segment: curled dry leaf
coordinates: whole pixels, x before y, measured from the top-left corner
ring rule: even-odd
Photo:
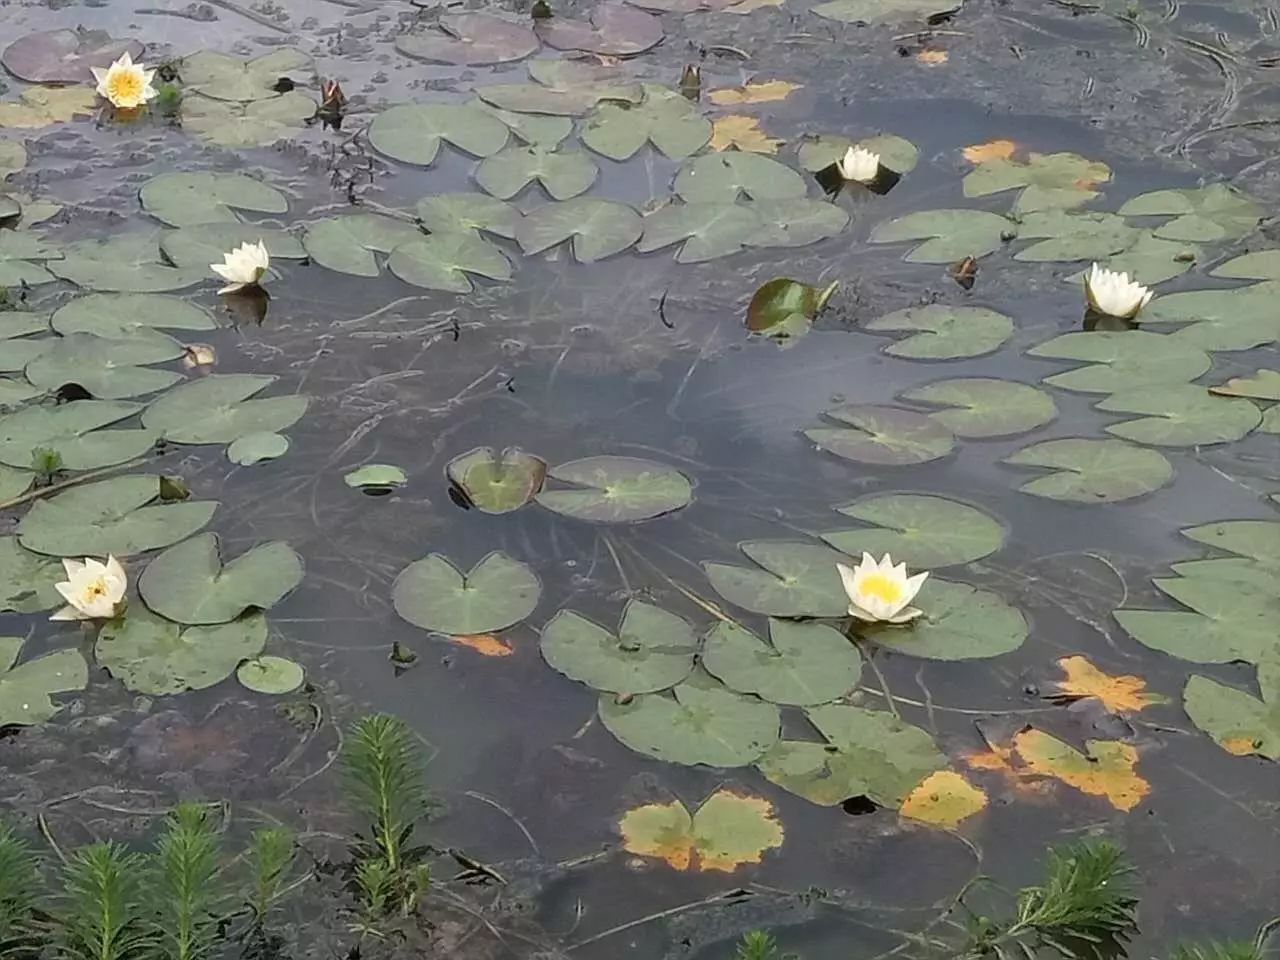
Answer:
[[[1151,705],[1166,702],[1166,697],[1146,692],[1146,681],[1140,677],[1129,675],[1114,676],[1104,673],[1082,656],[1072,656],[1058,660],[1058,664],[1066,674],[1066,679],[1054,684],[1056,692],[1048,698],[1065,702],[1091,697],[1098,699],[1107,709],[1116,712],[1137,712]]]

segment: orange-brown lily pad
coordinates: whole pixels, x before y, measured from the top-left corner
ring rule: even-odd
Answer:
[[[930,774],[907,795],[900,808],[901,816],[950,829],[955,827],[962,821],[982,811],[989,803],[985,792],[972,784],[959,773],[949,770],[941,770]]]
[[[1150,784],[1136,772],[1137,750],[1131,745],[1118,741],[1086,741],[1086,754],[1042,731],[1029,728],[1017,734],[1012,745],[1025,770],[1032,774],[1059,780],[1087,794],[1104,798],[1117,810],[1131,811],[1150,791]]]
[[[713,794],[691,815],[681,801],[647,804],[627,811],[619,821],[624,849],[635,855],[660,859],[678,870],[732,872],[744,865],[760,863],[765,852],[781,846],[784,836],[783,828],[776,818],[773,806],[767,799],[723,788]]]

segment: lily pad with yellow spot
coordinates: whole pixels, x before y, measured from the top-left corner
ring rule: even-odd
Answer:
[[[1264,661],[1258,668],[1258,681],[1261,697],[1257,697],[1236,688],[1199,675],[1190,677],[1184,689],[1184,707],[1191,720],[1230,753],[1238,756],[1257,755],[1275,761],[1280,760],[1280,661]]]
[[[1131,811],[1150,791],[1150,784],[1137,773],[1138,751],[1131,745],[1118,741],[1086,740],[1084,753],[1042,731],[1028,729],[1017,734],[1012,745],[1025,770],[1033,774],[1058,780],[1090,795],[1101,797],[1118,810]]]
[[[1054,684],[1055,692],[1048,698],[1066,702],[1087,698],[1096,698],[1109,710],[1115,712],[1138,712],[1152,705],[1166,702],[1166,697],[1146,692],[1146,681],[1141,677],[1129,675],[1114,676],[1104,673],[1084,657],[1079,655],[1059,659],[1058,664],[1066,675],[1066,679]]]
[[[901,816],[949,829],[982,811],[989,803],[985,792],[969,783],[961,774],[950,770],[940,770],[929,775],[907,795],[900,809]]]
[[[628,811],[619,822],[625,850],[634,855],[661,859],[677,870],[732,872],[745,865],[760,863],[765,853],[782,845],[785,832],[775,816],[773,805],[766,799],[723,788],[707,799],[692,816],[679,799],[666,804],[647,804]]]

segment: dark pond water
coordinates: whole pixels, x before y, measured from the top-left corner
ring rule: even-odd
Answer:
[[[1046,847],[1093,834],[1117,839],[1139,866],[1140,928],[1131,956],[1162,956],[1184,938],[1249,938],[1280,900],[1279,719],[1251,756],[1228,753],[1183,710],[1183,684],[1196,673],[1257,697],[1256,666],[1207,648],[1196,663],[1140,643],[1112,616],[1116,610],[1186,610],[1151,585],[1173,562],[1232,555],[1179,534],[1200,524],[1277,519],[1270,495],[1280,489],[1275,433],[1256,430],[1229,442],[1159,446],[1173,473],[1151,493],[1114,503],[1077,504],[1019,492],[1039,471],[1001,462],[1022,448],[1060,438],[1106,438],[1105,427],[1131,417],[1093,408],[1109,392],[1078,393],[1040,382],[1081,362],[1028,356],[1029,349],[1081,328],[1084,305],[1074,274],[1104,253],[1043,263],[1014,260],[1022,239],[982,257],[973,289],[961,289],[940,265],[904,261],[913,244],[868,242],[877,223],[943,207],[1009,213],[1017,193],[965,197],[966,146],[1008,138],[1019,157],[1069,152],[1109,165],[1112,177],[1086,209],[1112,212],[1148,191],[1229,183],[1258,204],[1248,226],[1198,244],[1192,270],[1157,284],[1151,311],[1174,292],[1242,286],[1208,273],[1237,254],[1269,248],[1269,218],[1280,195],[1275,148],[1276,11],[1264,4],[973,1],[928,29],[909,13],[868,25],[838,23],[795,1],[750,12],[666,13],[663,44],[620,65],[624,75],[674,87],[685,63],[702,63],[703,113],[757,117],[792,169],[802,134],[897,134],[916,146],[920,160],[886,196],[847,191],[832,202],[851,216],[848,227],[809,246],[744,251],[703,264],[678,264],[669,249],[579,264],[565,245],[528,257],[510,240],[494,241],[517,266],[512,280],[458,295],[277,258],[262,319],[205,283],[175,292],[216,316],[218,328],[185,337],[214,347],[217,374],[274,374],[273,394],[311,397],[283,458],[239,468],[215,445],[173,447],[158,462],[220,507],[210,524],[230,557],[268,540],[285,540],[306,562],[302,584],[270,610],[268,650],[304,665],[320,720],[299,724],[231,679],[205,690],[148,698],[92,668],[89,688],[45,726],[20,729],[0,743],[0,802],[25,823],[39,811],[64,841],[147,835],[157,812],[183,795],[229,800],[244,823],[282,819],[317,847],[349,827],[335,803],[331,762],[339,727],[365,711],[395,713],[435,746],[430,781],[443,805],[432,839],[503,870],[509,887],[462,893],[488,927],[435,947],[442,956],[727,957],[743,931],[762,925],[807,959],[928,955],[920,942],[966,881],[983,872],[1012,887],[1035,880]],[[626,748],[599,721],[596,692],[550,668],[539,652],[539,629],[564,608],[613,628],[627,600],[653,602],[705,632],[720,613],[763,635],[767,619],[717,594],[703,563],[749,564],[737,544],[758,540],[818,542],[817,533],[850,526],[832,508],[876,495],[907,492],[948,498],[984,510],[1007,530],[1001,549],[941,573],[992,593],[1026,618],[1026,640],[990,659],[917,658],[877,647],[848,703],[896,713],[931,736],[951,766],[988,794],[987,808],[949,830],[899,817],[893,807],[819,806],[770,782],[750,765],[727,769],[666,763]],[[324,217],[405,210],[432,193],[475,192],[475,159],[447,145],[430,168],[389,160],[368,145],[367,126],[396,101],[457,99],[472,87],[525,80],[524,64],[469,68],[423,63],[396,52],[394,37],[436,14],[406,3],[287,0],[281,3],[0,5],[4,40],[55,27],[97,27],[147,43],[147,63],[206,49],[247,57],[290,46],[315,59],[301,89],[318,98],[317,77],[338,79],[350,100],[343,130],[291,129],[265,146],[220,147],[159,121],[70,120],[35,129],[0,129],[4,141],[25,143],[29,162],[0,187],[64,205],[39,231],[54,244],[156,229],[136,195],[150,178],[173,171],[243,172],[286,193],[289,214],[243,217],[299,236]],[[587,524],[532,504],[499,516],[462,508],[450,496],[445,465],[476,446],[519,446],[553,465],[597,455],[637,457],[674,467],[695,485],[690,505],[636,524]],[[820,450],[802,433],[841,403],[927,408],[900,398],[914,387],[963,376],[1036,384],[1058,405],[1054,422],[1001,439],[959,439],[950,454],[913,466],[855,462]],[[535,612],[498,634],[510,654],[489,657],[396,615],[391,584],[409,563],[438,552],[465,570],[496,549],[531,566],[543,587]],[[682,871],[620,849],[618,818],[637,805],[679,798],[691,809],[722,787],[767,799],[786,833],[783,845],[733,872]],[[975,769],[964,762],[1030,725],[1081,751],[1088,740],[1131,746],[1149,791],[1127,811],[1051,777]],[[925,303],[992,309],[1012,319],[1011,335],[982,355],[929,362],[886,355],[896,336],[867,331],[868,320]],[[743,319],[752,292],[779,275],[841,287],[809,333],[785,344],[748,334]],[[1059,659],[1076,654],[1110,674],[1139,676],[1169,702],[1121,715],[1092,702],[1051,704]],[[589,195],[652,210],[683,165],[646,146],[626,163],[604,159]],[[1212,350],[1209,371],[1149,382],[1211,385],[1277,365],[1277,324],[1246,349]],[[345,952],[342,928],[303,893],[291,909],[297,956]],[[23,659],[68,645],[75,636],[38,615],[0,614],[0,634],[29,637]],[[717,108],[705,92],[775,78],[800,85],[785,100]],[[372,462],[401,466],[409,481],[386,497],[364,496],[342,477]],[[20,307],[45,314],[86,291],[58,281],[31,287]],[[783,714],[784,738],[816,739],[799,709]],[[1253,561],[1275,583],[1275,526]],[[525,213],[549,202],[535,185],[513,201]],[[387,660],[394,642],[419,654],[403,672]],[[0,512],[0,533],[12,533],[27,504]],[[923,63],[919,51],[946,51],[945,63]],[[127,561],[134,580],[153,553]],[[1149,231],[1170,215],[1130,221]],[[29,86],[9,76],[8,101]],[[1222,642],[1204,616],[1205,644]],[[1182,323],[1147,327],[1170,337]]]

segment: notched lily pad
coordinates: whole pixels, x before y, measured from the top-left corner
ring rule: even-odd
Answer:
[[[812,12],[822,17],[844,23],[878,24],[885,23],[898,23],[916,19],[926,21],[959,8],[959,0],[829,0],[810,8]]]
[[[840,207],[822,200],[803,198],[778,200],[757,200],[750,207],[762,223],[748,238],[747,243],[754,247],[796,247],[805,246],[838,235],[849,224],[849,214]]]
[[[76,649],[63,649],[17,664],[23,644],[23,637],[0,637],[0,728],[37,725],[50,719],[62,708],[52,700],[52,695],[82,690],[88,685],[88,669],[83,655]]]
[[[845,556],[825,546],[810,543],[760,540],[742,542],[738,547],[759,569],[706,561],[703,568],[713,588],[728,601],[747,610],[775,617],[809,617],[832,618],[845,616],[849,603],[835,564],[848,560]]]
[[[993,213],[977,210],[942,209],[915,212],[899,218],[878,224],[871,232],[869,242],[876,244],[924,240],[903,257],[908,262],[947,264],[969,257],[980,258],[994,252],[1006,241],[1016,236],[1017,228],[1013,221]]]
[[[545,489],[534,497],[539,504],[555,512],[580,520],[611,523],[644,521],[676,511],[688,505],[693,499],[693,485],[687,477],[673,467],[645,459],[617,456],[598,456],[568,462],[552,467],[546,475],[551,479],[574,485],[575,489]]]
[[[214,374],[179,386],[160,397],[143,413],[143,426],[160,432],[167,441],[187,444],[230,443],[246,434],[256,432],[278,432],[292,426],[306,410],[309,398],[296,395],[251,399],[276,380],[273,376],[245,374]]]
[[[517,61],[537,51],[541,44],[529,26],[482,13],[461,13],[442,16],[437,25],[423,30],[397,35],[395,42],[396,49],[410,57],[435,62],[472,66],[489,65]]]
[[[266,610],[292,591],[303,578],[302,559],[285,543],[276,541],[260,544],[224,565],[221,559],[218,538],[211,532],[191,538],[167,549],[148,564],[138,581],[139,594],[153,612],[178,623],[205,625],[231,622],[250,609]]]
[[[607,629],[572,611],[562,610],[543,628],[541,642],[542,656],[553,669],[596,690],[626,695],[649,693],[668,689],[686,679],[694,669],[699,640],[685,619],[649,604],[633,600],[626,605],[616,637]]]
[[[1111,180],[1111,170],[1105,163],[1089,160],[1075,153],[1063,152],[1050,154],[1031,153],[1025,161],[1011,158],[999,158],[978,164],[963,180],[965,197],[980,197],[1015,189],[1022,189],[1013,206],[1013,213],[1020,215],[1039,211],[1071,208],[1081,205],[1099,194],[1093,187]]]
[[[1227,185],[1219,183],[1199,188],[1154,191],[1133,198],[1122,205],[1118,212],[1122,216],[1173,216],[1153,231],[1155,236],[1164,239],[1197,242],[1213,242],[1241,237],[1253,230],[1260,221],[1263,211],[1255,202]]]
[[[1101,503],[1122,501],[1154,492],[1169,483],[1173,477],[1173,467],[1161,453],[1118,440],[1101,440],[1068,438],[1048,441],[1023,448],[1006,458],[1004,462],[1020,466],[1041,467],[1058,471],[1023,483],[1020,488],[1024,492],[1053,499],[1085,503]]]
[[[1002,549],[1006,534],[1003,524],[977,508],[957,501],[935,496],[896,493],[875,496],[837,508],[841,514],[866,523],[865,527],[822,533],[822,539],[844,554],[855,557],[867,552],[878,558],[888,552],[896,562],[905,562],[911,569],[927,569],[973,562]]]
[[[143,208],[153,216],[172,226],[180,227],[211,223],[233,223],[240,222],[235,210],[278,215],[288,212],[287,198],[279,190],[253,178],[240,174],[197,172],[161,174],[145,183],[139,193]]]
[[[34,83],[61,84],[93,84],[92,66],[106,67],[127,52],[135,62],[143,55],[144,45],[136,39],[114,39],[103,30],[56,29],[27,34],[16,39],[6,47],[0,59],[6,69],[19,79]]]
[[[377,277],[380,271],[376,254],[388,255],[401,244],[422,238],[422,232],[413,224],[390,217],[373,214],[352,214],[318,221],[309,225],[303,239],[304,250],[317,264],[339,272],[362,277]]]
[[[294,89],[274,97],[246,102],[218,100],[196,94],[187,94],[182,101],[182,126],[185,131],[193,133],[208,142],[227,147],[267,146],[296,135],[315,117],[318,107],[312,98]]]
[[[26,550],[21,546],[17,537],[5,536],[0,538],[0,612],[34,613],[60,606],[65,602],[54,585],[66,579],[62,565],[57,560]]]
[[[371,124],[368,132],[369,142],[381,153],[406,163],[429,167],[434,161],[444,140],[466,153],[487,158],[502,149],[508,138],[508,128],[498,119],[478,106],[452,103],[407,103],[394,106],[380,113]]]
[[[87,289],[108,292],[154,293],[181,289],[206,280],[209,274],[207,265],[203,268],[176,268],[162,259],[159,249],[160,235],[159,231],[140,234],[123,235],[104,240],[84,240],[71,243],[64,248],[62,259],[48,261],[46,267],[57,276]]]
[[[783,200],[803,198],[808,190],[803,177],[793,169],[772,158],[749,152],[708,153],[693,159],[685,165],[675,179],[674,192],[687,202],[734,202],[744,195],[752,200]]]
[[[550,46],[560,50],[585,52],[610,56],[633,56],[644,52],[659,44],[664,37],[661,20],[633,6],[614,0],[602,0],[592,11],[589,23],[556,16],[535,22],[535,31],[540,39]]]
[[[44,390],[54,391],[69,383],[78,384],[94,397],[105,400],[129,398],[167,389],[182,379],[181,374],[168,370],[153,369],[147,365],[175,359],[182,354],[183,347],[171,338],[149,337],[134,337],[123,339],[107,339],[88,333],[73,333],[63,337],[27,364],[24,372],[28,381]]]
[[[154,336],[171,343],[171,338],[157,332],[163,329],[190,331],[205,331],[217,328],[211,316],[198,306],[176,297],[153,294],[90,294],[75,298],[58,309],[51,318],[53,329],[64,336],[86,333],[113,340],[130,340]]]
[[[805,430],[803,434],[820,448],[843,458],[859,462],[883,465],[904,465],[925,463],[948,455],[954,447],[955,437],[947,427],[926,415],[896,408],[868,405],[847,404],[827,410],[823,415],[844,425],[838,428],[824,427]]]
[[[455,490],[467,505],[488,514],[501,514],[513,511],[532,501],[543,485],[547,472],[547,464],[543,460],[516,447],[507,448],[500,453],[489,447],[478,447],[453,459],[446,467],[446,473]]]
[[[1014,325],[1010,318],[993,310],[975,307],[955,307],[937,304],[899,310],[867,322],[863,328],[875,332],[906,332],[912,334],[883,348],[884,354],[911,359],[944,360],[974,357],[995,351],[1013,335]]]
[[[441,554],[433,554],[406,567],[397,577],[392,589],[393,605],[400,616],[418,627],[451,635],[473,635],[490,633],[507,628],[528,616],[536,606],[541,589],[539,579],[528,566],[497,550],[487,555],[466,575]]]
[[[643,221],[644,233],[637,246],[639,253],[648,253],[677,243],[682,244],[675,259],[681,263],[700,263],[738,252],[763,225],[754,210],[742,204],[726,203],[670,203],[645,216]]]
[[[1071,391],[1091,393],[1111,393],[1143,387],[1173,384],[1194,380],[1209,370],[1212,360],[1204,351],[1168,336],[1139,330],[1068,332],[1028,350],[1030,356],[1083,361],[1094,364],[1045,377],[1044,382]]]
[[[1183,695],[1186,712],[1196,726],[1214,738],[1224,750],[1237,756],[1256,755],[1274,761],[1280,761],[1280,666],[1268,662],[1259,668],[1260,698],[1203,676],[1192,676],[1186,684]]]
[[[498,84],[477,88],[476,93],[485,103],[502,110],[565,117],[584,115],[602,101],[639,103],[644,97],[642,85],[630,81],[616,66],[606,66],[582,61],[541,59],[532,61],[528,69],[533,83]]]
[[[502,200],[473,193],[449,193],[429,196],[418,201],[416,211],[420,224],[431,233],[448,232],[483,232],[514,240],[517,223],[521,217],[520,211],[514,206]]]
[[[0,418],[0,463],[17,468],[29,468],[32,463],[33,451],[39,449],[52,451],[59,457],[63,468],[69,470],[90,470],[125,462],[141,455],[151,449],[157,436],[153,431],[134,429],[103,429],[131,417],[144,408],[140,403],[81,400],[53,406],[29,406]]]
[[[1262,416],[1256,405],[1247,399],[1214,396],[1201,387],[1189,384],[1154,386],[1118,392],[1107,397],[1096,405],[1096,409],[1109,413],[1143,414],[1142,418],[1115,423],[1106,427],[1107,432],[1127,440],[1161,446],[1195,446],[1229,442],[1241,439],[1260,424]]]
[[[521,220],[516,229],[516,239],[526,256],[540,253],[571,239],[574,256],[581,262],[590,263],[623,251],[640,239],[643,231],[643,221],[631,206],[611,201],[580,197],[567,201],[539,206]]]
[[[983,439],[1011,436],[1039,428],[1055,420],[1059,411],[1051,395],[1032,386],[1014,381],[991,378],[957,378],[937,382],[903,392],[900,398],[916,403],[944,408],[928,414],[958,436],[969,439]]]
[[[771,619],[769,623],[770,641],[766,642],[735,622],[719,622],[707,635],[701,661],[704,668],[731,689],[744,694],[752,694],[778,705],[811,706],[840,699],[856,687],[861,673],[861,658],[849,639],[830,626]]]
[[[536,180],[554,200],[567,200],[584,192],[592,186],[599,173],[597,166],[585,152],[574,150],[547,149],[537,146],[517,146],[508,147],[484,160],[477,169],[475,175],[477,183],[490,195],[508,201]]]
[[[713,126],[692,104],[677,91],[651,84],[644,84],[644,100],[639,104],[602,102],[588,120],[582,132],[583,143],[594,151],[616,161],[626,160],[633,156],[649,141],[663,154],[670,159],[682,159],[695,153],[710,141]]]
[[[1030,631],[1022,614],[994,593],[964,584],[929,577],[912,603],[924,613],[906,625],[874,625],[862,628],[863,635],[876,644],[903,655],[946,661],[990,658],[1011,652],[1021,646]]]
[[[468,293],[474,289],[471,274],[498,281],[510,280],[513,266],[500,249],[471,233],[437,233],[402,243],[392,250],[387,262],[389,270],[402,280],[415,286],[457,293]]]
[[[262,56],[247,60],[214,51],[201,51],[182,58],[180,71],[186,93],[198,93],[211,98],[230,101],[254,101],[268,99],[277,95],[276,87],[281,77],[306,81],[315,70],[311,59],[292,47],[284,46]]]

